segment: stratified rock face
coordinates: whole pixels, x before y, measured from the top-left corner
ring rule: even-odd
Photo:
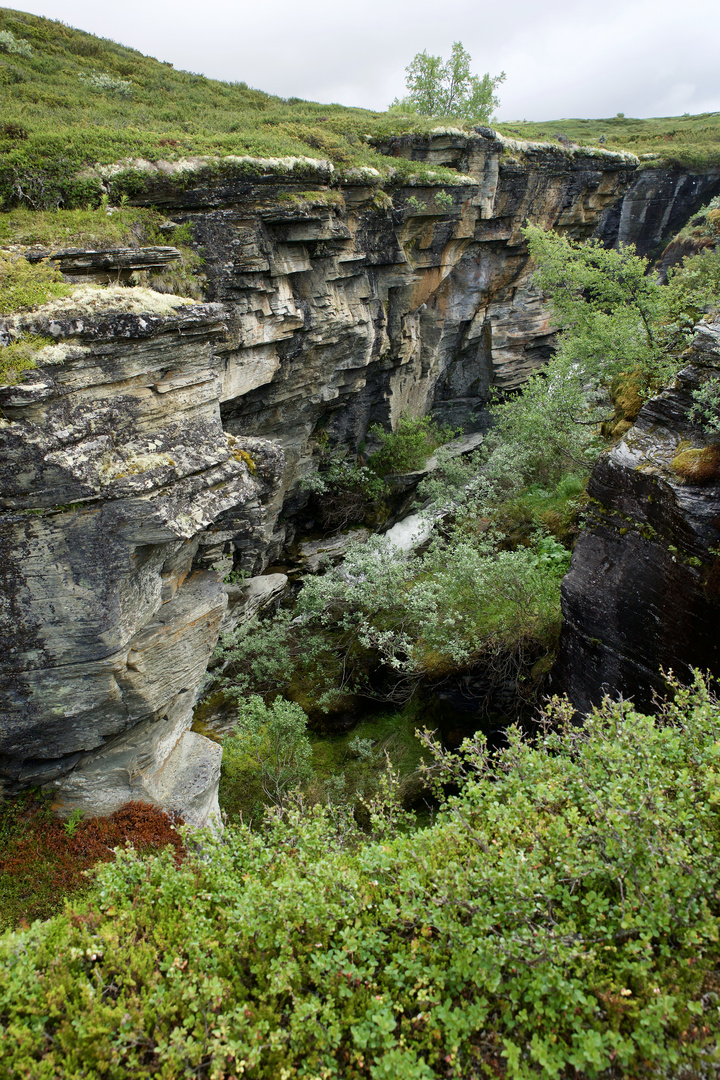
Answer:
[[[554,679],[583,713],[606,695],[632,697],[642,708],[651,705],[653,692],[664,689],[660,669],[671,669],[685,679],[691,666],[720,674],[720,556],[720,452],[700,426],[690,422],[688,411],[693,403],[692,392],[706,380],[720,376],[720,324],[701,326],[689,355],[690,365],[680,374],[675,387],[646,402],[633,428],[594,468],[588,490],[593,501],[587,527],[579,539],[562,589],[563,629]]]
[[[567,149],[451,132],[386,142],[381,151],[456,169],[454,184],[383,182],[374,169],[352,169],[338,176],[327,161],[248,168],[237,160],[187,173],[145,165],[154,179],[134,202],[162,206],[177,224],[187,224],[203,257],[211,304],[176,303],[147,290],[110,288],[72,309],[72,300],[11,323],[56,340],[18,386],[0,388],[3,473],[0,636],[0,771],[8,788],[39,783],[53,788],[59,808],[109,812],[129,798],[146,798],[202,823],[215,813],[220,750],[189,729],[192,706],[224,616],[228,628],[278,597],[285,580],[260,577],[294,540],[297,516],[308,499],[299,482],[311,469],[318,435],[355,452],[372,422],[395,423],[401,415],[433,413],[438,419],[480,430],[491,388],[513,389],[541,366],[552,350],[554,327],[529,275],[522,228],[529,220],[583,239],[599,229],[611,240],[642,233],[637,211],[623,217],[626,193],[638,190],[637,160],[629,155]],[[120,280],[176,259],[175,248],[50,252],[70,280]],[[251,576],[245,585],[221,585],[231,569]]]
[[[701,206],[720,191],[720,168],[714,167],[699,171],[674,166],[643,169],[638,172],[624,198],[606,211],[595,235],[609,246],[633,244],[640,255],[658,256],[669,237],[676,233]]]
[[[228,598],[211,561],[218,534],[207,531],[226,514],[262,521],[260,500],[281,463],[279,451],[261,441],[228,439],[219,416],[221,376],[212,345],[226,333],[220,305],[180,305],[168,314],[113,312],[70,318],[42,311],[25,319],[26,326],[59,341],[40,352],[38,368],[26,373],[23,384],[0,389],[0,436],[4,469],[1,527],[0,655],[1,661],[0,763],[7,785],[51,784],[61,811],[77,806],[108,813],[132,798],[144,798],[180,812],[189,822],[203,823],[216,811],[220,747],[189,731],[195,694],[215,643]]]
[[[189,176],[183,186],[160,175],[137,201],[163,207],[174,223],[189,225],[202,256],[212,299],[226,304],[229,337],[222,349],[222,418],[227,432],[280,439],[288,463],[272,510],[279,519],[264,562],[275,562],[293,538],[293,518],[304,497],[296,482],[313,468],[313,436],[321,432],[355,452],[372,422],[393,423],[402,415],[432,413],[438,419],[478,430],[484,426],[491,387],[506,390],[519,386],[551,354],[555,331],[541,297],[530,282],[522,227],[530,220],[586,238],[633,181],[638,161],[629,155],[536,146],[454,133],[390,141],[379,148],[389,155],[411,157],[459,170],[455,184],[382,182],[374,170],[352,170],[335,179],[327,168],[298,177],[232,175],[231,171],[216,177]],[[255,575],[264,567],[246,561],[242,568]]]

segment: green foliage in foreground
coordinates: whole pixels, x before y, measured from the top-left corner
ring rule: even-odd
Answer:
[[[220,840],[209,837],[178,869],[169,854],[144,861],[130,851],[99,871],[93,899],[0,940],[0,1076],[35,1080],[144,1077],[360,1078],[410,1080],[622,1075],[675,1075],[684,1064],[704,1076],[718,1062],[720,930],[720,707],[700,679],[653,718],[637,714],[628,703],[604,704],[581,730],[568,722],[568,707],[556,701],[547,714],[554,723],[531,745],[512,729],[507,748],[491,760],[479,736],[455,757],[436,750],[438,777],[461,784],[459,794],[444,801],[434,826],[408,833],[388,794],[373,806],[369,835],[328,807],[274,812],[262,832],[232,826]]]

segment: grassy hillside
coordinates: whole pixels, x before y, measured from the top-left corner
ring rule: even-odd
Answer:
[[[582,146],[604,145],[607,149],[628,151],[639,156],[658,155],[654,160],[701,167],[720,164],[720,111],[692,116],[640,119],[618,116],[606,119],[566,119],[537,122],[504,123],[496,125],[497,129],[507,136],[536,141],[556,141],[559,134]]]
[[[93,194],[87,184],[71,182],[82,165],[113,162],[130,157],[172,160],[190,155],[227,154],[267,157],[304,156],[330,159],[338,168],[369,164],[384,170],[390,163],[373,149],[366,137],[402,132],[431,130],[439,121],[276,97],[237,83],[223,82],[180,70],[125,47],[54,21],[0,7],[0,195],[5,206],[21,203],[36,209],[56,207],[61,200],[83,206]],[[597,144],[604,135],[606,147],[648,153],[685,163],[720,163],[720,118],[719,114],[659,120],[574,120],[498,125],[503,133],[521,138],[555,140],[558,132],[584,145]],[[424,167],[393,158],[393,167],[422,173]]]
[[[245,83],[229,83],[186,72],[105,39],[69,28],[61,23],[4,8],[0,10],[0,192],[6,205],[20,200],[36,208],[52,208],[59,184],[85,164],[113,162],[128,157],[172,160],[190,155],[229,154],[269,157],[300,156],[329,159],[337,166],[389,164],[367,143],[365,135],[432,127],[438,122],[398,118],[365,110],[275,97],[247,87]]]

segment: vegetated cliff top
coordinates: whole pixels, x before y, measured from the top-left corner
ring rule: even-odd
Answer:
[[[71,196],[66,183],[82,166],[140,157],[150,161],[176,159],[196,155],[247,155],[266,158],[303,157],[329,159],[336,167],[366,165],[386,170],[390,164],[367,140],[394,134],[431,131],[439,120],[275,97],[238,83],[225,82],[182,71],[139,52],[48,19],[0,7],[0,194],[5,205],[20,202],[38,208],[51,206],[60,187],[66,204]],[[498,125],[505,134],[533,139],[544,137],[556,144],[559,133],[583,145],[597,144],[604,134],[605,148],[660,153],[662,158],[701,164],[720,163],[720,117],[713,115],[666,120],[553,121],[546,124]],[[423,164],[393,159],[393,168],[423,172]],[[82,191],[74,201],[84,204]]]
[[[705,167],[720,164],[720,111],[695,115],[647,119],[627,118],[621,115],[605,119],[565,119],[530,122],[500,123],[495,126],[503,135],[518,139],[534,141],[558,141],[559,135],[582,147],[603,145],[606,149],[630,152],[640,157],[644,164],[677,164],[689,167]]]

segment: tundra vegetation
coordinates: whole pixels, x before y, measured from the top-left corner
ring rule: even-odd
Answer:
[[[468,123],[458,112],[457,94],[445,91],[449,116],[426,115],[414,108],[380,113],[269,95],[240,83],[224,82],[185,72],[106,39],[100,39],[57,22],[3,7],[0,11],[0,193],[5,207],[19,205],[35,209],[97,205],[102,195],[100,180],[86,171],[89,166],[142,159],[150,162],[221,156],[321,158],[332,162],[338,172],[358,166],[372,166],[385,176],[392,167],[400,178],[433,174],[433,183],[458,181],[456,172],[400,158],[388,159],[374,149],[373,141],[394,134],[430,131],[444,120],[460,130]],[[638,120],[621,118],[496,125],[507,136],[556,141],[559,134],[584,146],[597,146],[601,139],[606,147],[654,155],[645,165],[672,161],[703,166],[720,162],[720,118],[716,113],[677,118]],[[114,200],[132,187],[121,172],[112,182]],[[468,62],[462,47],[449,61],[451,68],[455,62],[462,81]],[[494,80],[487,75],[479,81],[492,96]]]
[[[425,418],[404,417],[394,432],[370,429],[370,445],[352,458],[317,433],[319,470],[306,495],[327,510],[326,529],[378,522],[397,473],[417,471],[432,452],[440,463],[418,492],[435,527],[425,549],[403,555],[378,536],[350,547],[344,565],[308,579],[290,608],[247,624],[220,646],[212,689],[237,714],[225,743],[221,796],[228,823],[223,834],[198,837],[146,807],[131,806],[110,819],[53,821],[46,801],[33,792],[3,805],[0,823],[0,1078],[88,1078],[398,1078],[708,1076],[717,1067],[720,990],[720,843],[718,835],[720,704],[701,672],[689,688],[667,673],[668,699],[652,717],[608,701],[576,727],[567,702],[553,699],[534,728],[509,725],[499,748],[478,733],[452,753],[423,728],[427,690],[481,672],[489,702],[498,687],[513,685],[517,702],[538,703],[560,626],[559,589],[578,527],[587,477],[596,457],[627,429],[645,399],[677,371],[694,324],[718,305],[717,205],[710,204],[689,227],[699,248],[660,283],[631,249],[609,251],[530,228],[525,235],[560,331],[556,356],[518,394],[493,404],[494,425],[478,453],[454,458],[443,447],[456,433]],[[0,245],[0,302],[8,313],[63,299],[69,285],[46,263],[31,265],[21,255],[30,246],[173,243],[183,251],[183,263],[147,285],[202,296],[202,269],[186,232],[160,232],[161,214],[106,202],[80,171],[84,165],[141,155],[152,161],[195,154],[302,155],[388,168],[366,136],[432,128],[420,111],[382,115],[278,98],[189,74],[56,23],[4,9],[0,13],[0,84],[9,104],[0,129]],[[562,123],[571,138],[607,130],[606,145],[658,151],[676,160],[717,160],[717,117]],[[48,342],[27,336],[4,348],[1,379],[12,383]],[[720,430],[717,384],[707,383],[696,399],[693,416],[711,437]],[[361,702],[373,708],[355,730],[319,740],[316,733]],[[694,458],[677,463],[689,476],[704,465]]]
[[[533,741],[511,727],[506,746],[491,756],[481,735],[451,755],[427,736],[428,778],[439,787],[435,822],[416,829],[393,797],[394,776],[367,802],[365,824],[333,802],[308,807],[298,796],[269,811],[259,829],[239,823],[191,848],[179,867],[172,851],[148,858],[128,849],[96,872],[93,892],[60,915],[0,939],[0,1076],[16,1078],[232,1077],[456,1078],[668,1075],[707,1076],[717,1060],[720,953],[720,843],[718,833],[720,706],[699,674],[690,689],[668,680],[672,700],[653,717],[638,714],[629,703],[606,703],[577,728],[561,701],[551,702]]]

